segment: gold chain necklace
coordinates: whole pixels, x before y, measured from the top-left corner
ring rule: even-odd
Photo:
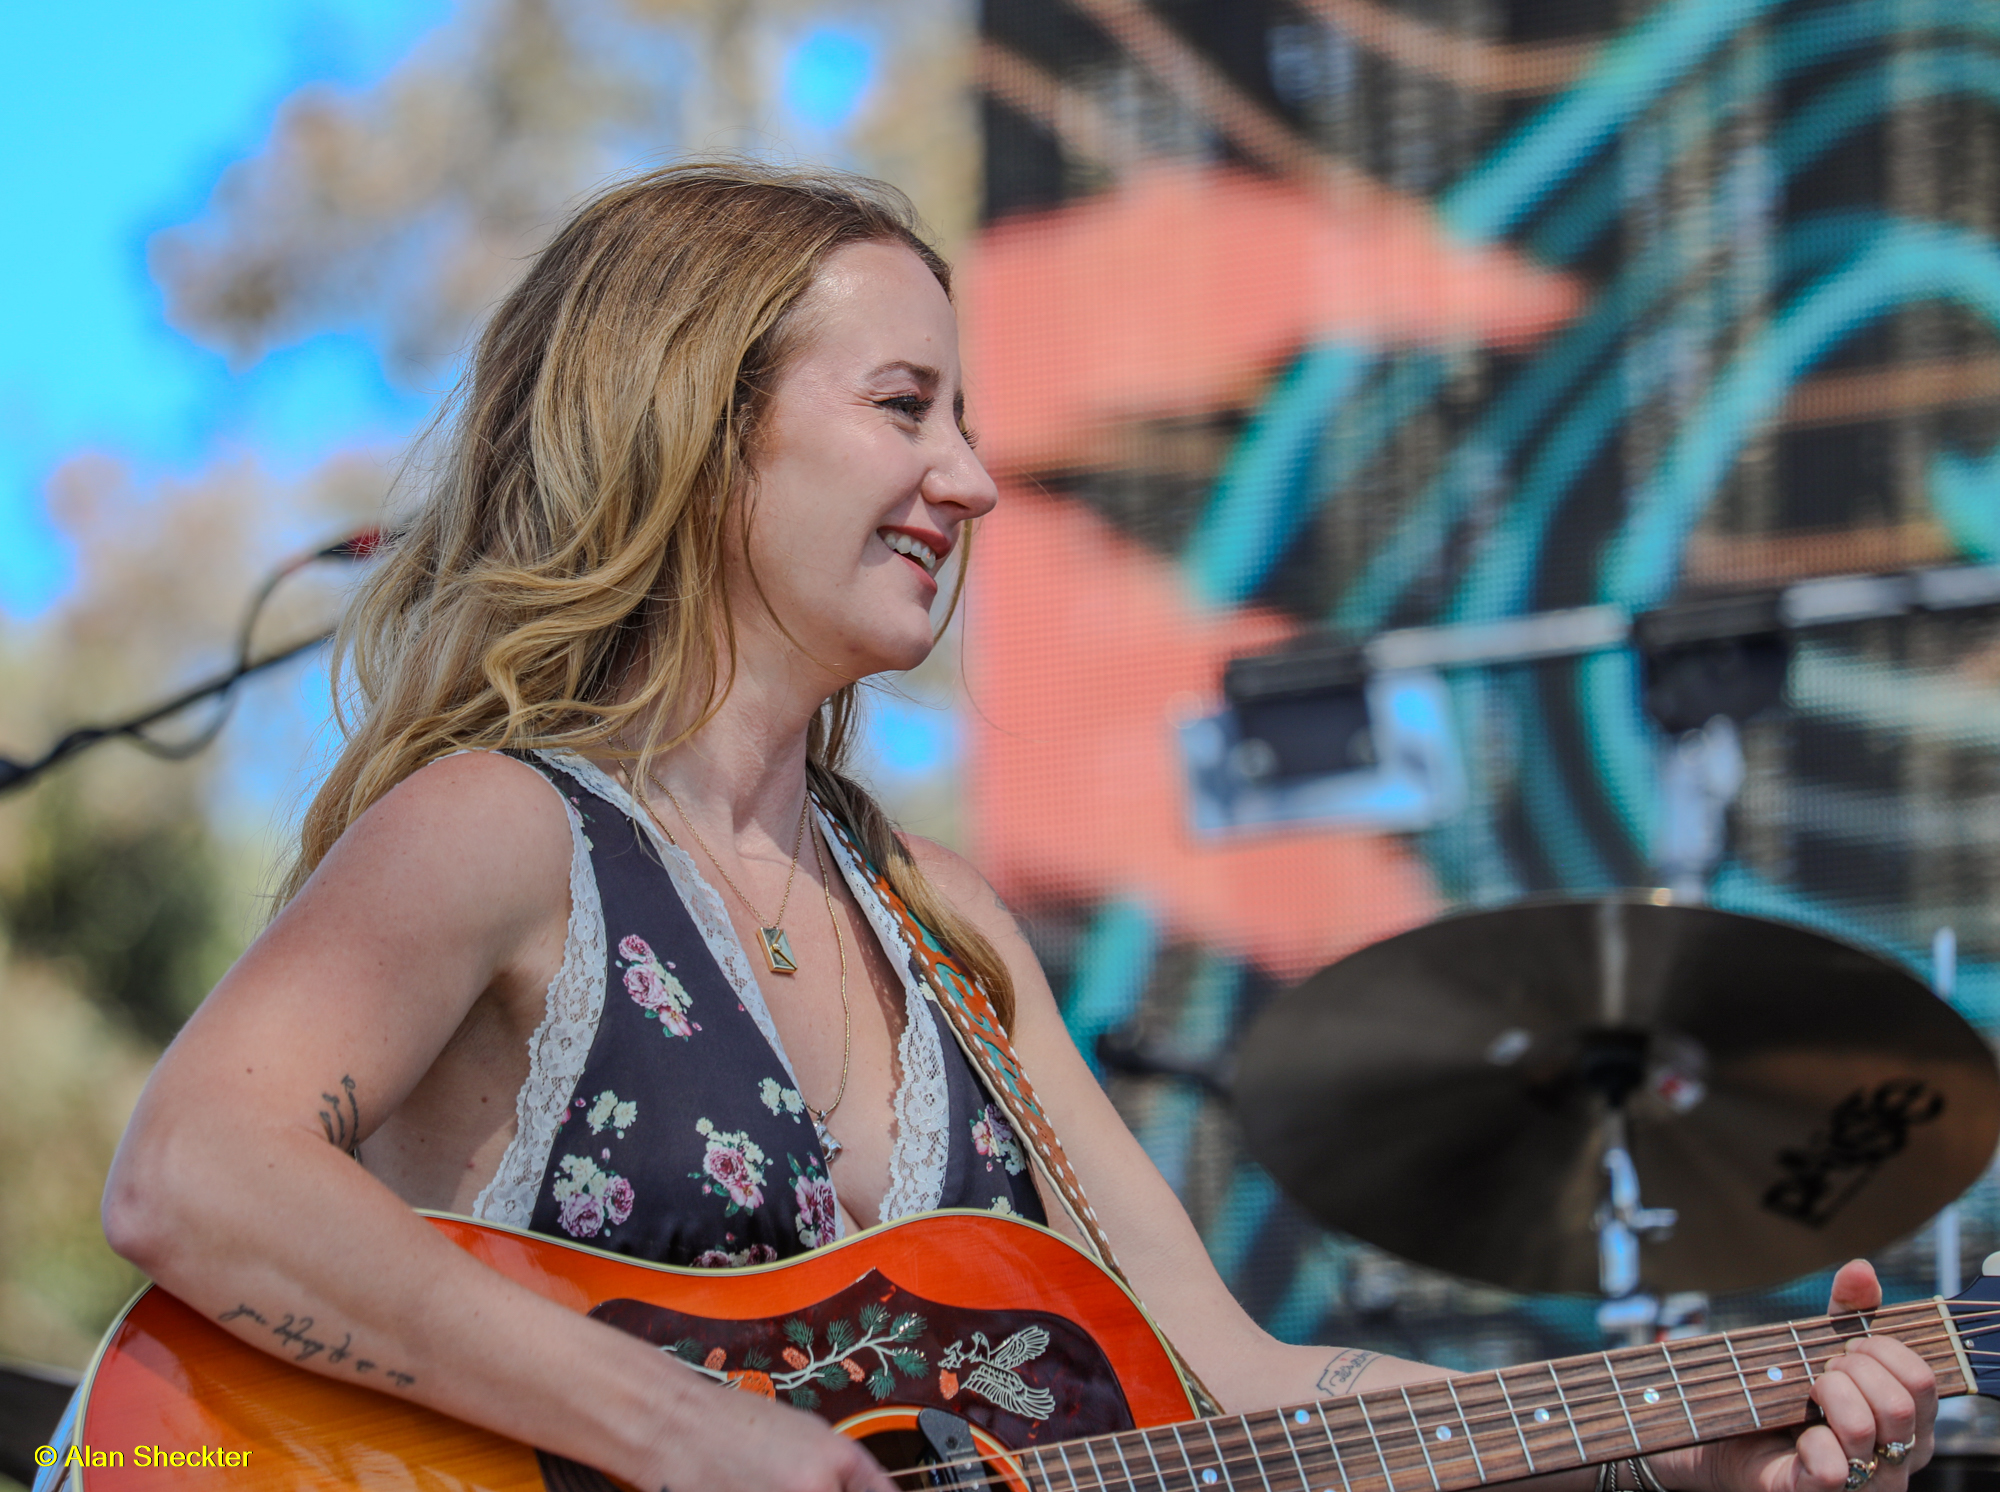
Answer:
[[[827,1128],[830,1116],[843,1100],[849,1078],[851,1055],[851,1008],[847,989],[848,973],[844,944],[838,918],[832,903],[827,875],[820,847],[820,835],[814,834],[815,864],[821,881],[823,897],[839,955],[840,971],[839,991],[843,1015],[843,1050],[842,1069],[838,1087],[833,1099],[824,1109],[816,1108],[802,1099],[813,1121],[829,1166],[845,1147]]]
[[[654,773],[649,772],[650,781],[667,796],[690,833],[728,887],[751,912],[758,925],[758,935],[770,972],[790,976],[798,971],[798,965],[782,923],[797,870],[810,807],[810,794],[804,798],[787,880],[777,915],[769,923],[730,877],[672,792]]]
[[[814,836],[815,863],[839,959],[839,992],[843,1016],[843,1048],[841,1077],[833,1100],[823,1108],[817,1108],[801,1098],[813,1123],[829,1166],[845,1148],[827,1127],[831,1115],[843,1101],[851,1070],[851,1005],[848,992],[848,970],[844,941],[830,892],[818,834]],[[772,972],[791,974],[798,969],[781,927],[758,928]],[[756,909],[728,877],[669,788],[649,772],[651,782],[665,792],[697,842],[730,888],[762,924]],[[803,834],[812,801],[809,792],[802,806],[800,837],[794,842],[793,865],[778,915],[782,918],[796,872]],[[677,843],[642,794],[633,794],[671,845]]]

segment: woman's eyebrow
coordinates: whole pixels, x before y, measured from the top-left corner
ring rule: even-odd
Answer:
[[[942,379],[942,373],[936,368],[903,360],[895,360],[873,369],[868,376],[872,381],[898,372],[908,374],[925,387],[935,387]]]

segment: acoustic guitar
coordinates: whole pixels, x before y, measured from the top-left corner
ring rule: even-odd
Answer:
[[[459,1247],[525,1287],[658,1345],[719,1386],[807,1408],[866,1442],[891,1468],[933,1460],[919,1483],[1036,1492],[1441,1492],[1809,1421],[1811,1382],[1851,1338],[1873,1333],[1903,1340],[1935,1369],[1942,1394],[2000,1393],[2000,1278],[1982,1277],[1964,1296],[1591,1354],[1252,1413],[1201,1419],[1154,1325],[1123,1286],[1063,1237],[1015,1218],[947,1211],[894,1222],[781,1263],[730,1271],[660,1267],[535,1235],[439,1215],[430,1220]],[[311,1319],[250,1317],[288,1356],[332,1371],[299,1372],[154,1287],[142,1293],[110,1331],[65,1420],[37,1492],[177,1487],[339,1489],[406,1487],[581,1492],[615,1485],[599,1473],[370,1389],[394,1368],[367,1362]],[[939,1424],[960,1437],[939,1461]]]

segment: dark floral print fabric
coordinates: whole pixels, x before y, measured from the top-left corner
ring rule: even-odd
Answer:
[[[646,834],[624,812],[548,761],[522,756],[567,798],[580,818],[602,909],[606,952],[604,1000],[587,1058],[557,1129],[529,1225],[536,1231],[667,1264],[722,1267],[769,1262],[826,1244],[837,1235],[835,1191],[814,1126],[778,1055],[719,967]],[[937,1022],[950,1098],[952,1137],[940,1206],[996,1210],[1046,1220],[1012,1133],[928,1000],[920,1001],[909,1018]]]

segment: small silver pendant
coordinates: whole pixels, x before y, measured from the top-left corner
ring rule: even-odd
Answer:
[[[845,1147],[832,1133],[821,1116],[813,1115],[813,1123],[824,1155],[829,1167],[843,1151]]]
[[[787,935],[781,927],[760,927],[758,931],[760,942],[770,970],[774,974],[791,975],[799,970]]]

